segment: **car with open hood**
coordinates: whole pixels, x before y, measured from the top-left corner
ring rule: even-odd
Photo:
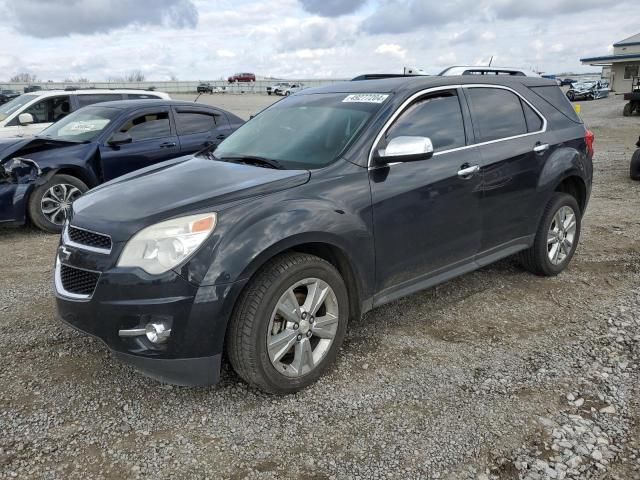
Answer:
[[[72,202],[89,189],[134,170],[192,153],[208,147],[214,147],[241,125],[243,120],[227,111],[200,104],[167,100],[129,100],[102,103],[85,107],[70,114],[32,138],[0,139],[0,222],[23,224],[28,221],[44,231],[60,232]]]
[[[591,192],[593,137],[554,81],[524,76],[458,76],[410,77],[349,82],[300,91],[264,109],[213,150],[153,165],[100,186],[74,202],[56,254],[54,279],[58,314],[63,321],[102,340],[115,356],[154,378],[186,386],[218,382],[223,354],[241,379],[270,393],[292,393],[313,383],[328,369],[339,353],[349,323],[373,308],[516,254],[527,269],[541,276],[559,275],[569,264],[579,240],[581,220]]]

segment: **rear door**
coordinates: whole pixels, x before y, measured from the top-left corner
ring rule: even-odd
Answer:
[[[227,117],[222,112],[194,107],[174,107],[174,114],[176,121],[176,126],[180,144],[180,152],[184,155],[196,152],[206,147],[212,146],[216,146],[222,141],[232,132]]]
[[[180,155],[178,140],[172,120],[170,106],[136,110],[123,119],[112,131],[110,136],[100,147],[101,160],[104,180],[109,180],[138,169],[176,157]],[[128,133],[132,139],[131,143],[112,146],[108,144],[109,138],[116,132]]]
[[[553,134],[546,132],[546,121],[524,98],[511,89],[497,86],[476,86],[464,88],[473,124],[477,152],[483,174],[481,211],[483,230],[483,236],[480,251],[486,254],[506,248],[518,249],[528,241],[526,237],[534,233],[537,220],[537,205],[538,199],[536,194],[538,178],[554,142]]]

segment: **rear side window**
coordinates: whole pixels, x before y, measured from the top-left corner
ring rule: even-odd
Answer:
[[[386,147],[386,142],[396,137],[403,136],[419,136],[431,138],[435,152],[464,146],[466,142],[464,124],[459,100],[455,92],[441,92],[421,99],[409,107],[395,122],[386,133],[384,140],[385,144],[379,146],[382,148]]]
[[[210,113],[198,112],[178,112],[176,116],[177,122],[177,130],[179,135],[186,135],[205,132],[213,130],[215,128],[216,122],[215,115]]]
[[[541,130],[543,125],[543,121],[540,117],[527,103],[523,101],[522,106],[524,110],[526,122],[527,124],[528,132],[537,132]]]
[[[549,86],[529,87],[534,93],[550,104],[557,110],[561,112],[564,116],[577,123],[583,123],[579,116],[576,113],[573,107],[558,86],[550,85]]]
[[[120,128],[120,132],[126,132],[132,137],[133,141],[140,141],[150,139],[166,137],[171,136],[171,130],[169,116],[168,112],[161,112],[157,113],[150,113],[139,116],[128,122]]]
[[[83,107],[89,105],[97,103],[111,101],[122,100],[122,94],[88,94],[86,95],[76,95],[79,107]]]
[[[527,133],[527,125],[519,97],[513,93],[507,90],[492,88],[469,88],[467,92],[477,142],[483,142],[510,137]]]

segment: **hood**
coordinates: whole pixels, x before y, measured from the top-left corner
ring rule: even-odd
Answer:
[[[182,157],[130,173],[94,189],[74,202],[72,224],[92,230],[110,234],[114,241],[125,241],[142,228],[167,219],[208,209],[213,211],[227,203],[291,188],[306,183],[311,175],[307,170],[279,170],[191,157]]]
[[[81,157],[84,152],[95,148],[95,144],[85,143],[75,143],[55,141],[43,138],[36,138],[32,137],[27,139],[17,138],[0,139],[0,162],[4,161],[17,156],[28,158],[34,160],[39,163],[49,160],[57,160],[56,156],[61,155],[67,158],[72,158]]]

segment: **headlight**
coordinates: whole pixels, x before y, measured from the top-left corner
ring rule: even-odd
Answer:
[[[138,267],[150,274],[161,274],[175,267],[192,255],[214,230],[217,222],[217,213],[208,213],[183,217],[162,222],[143,229],[127,242],[118,262],[118,267]]]

